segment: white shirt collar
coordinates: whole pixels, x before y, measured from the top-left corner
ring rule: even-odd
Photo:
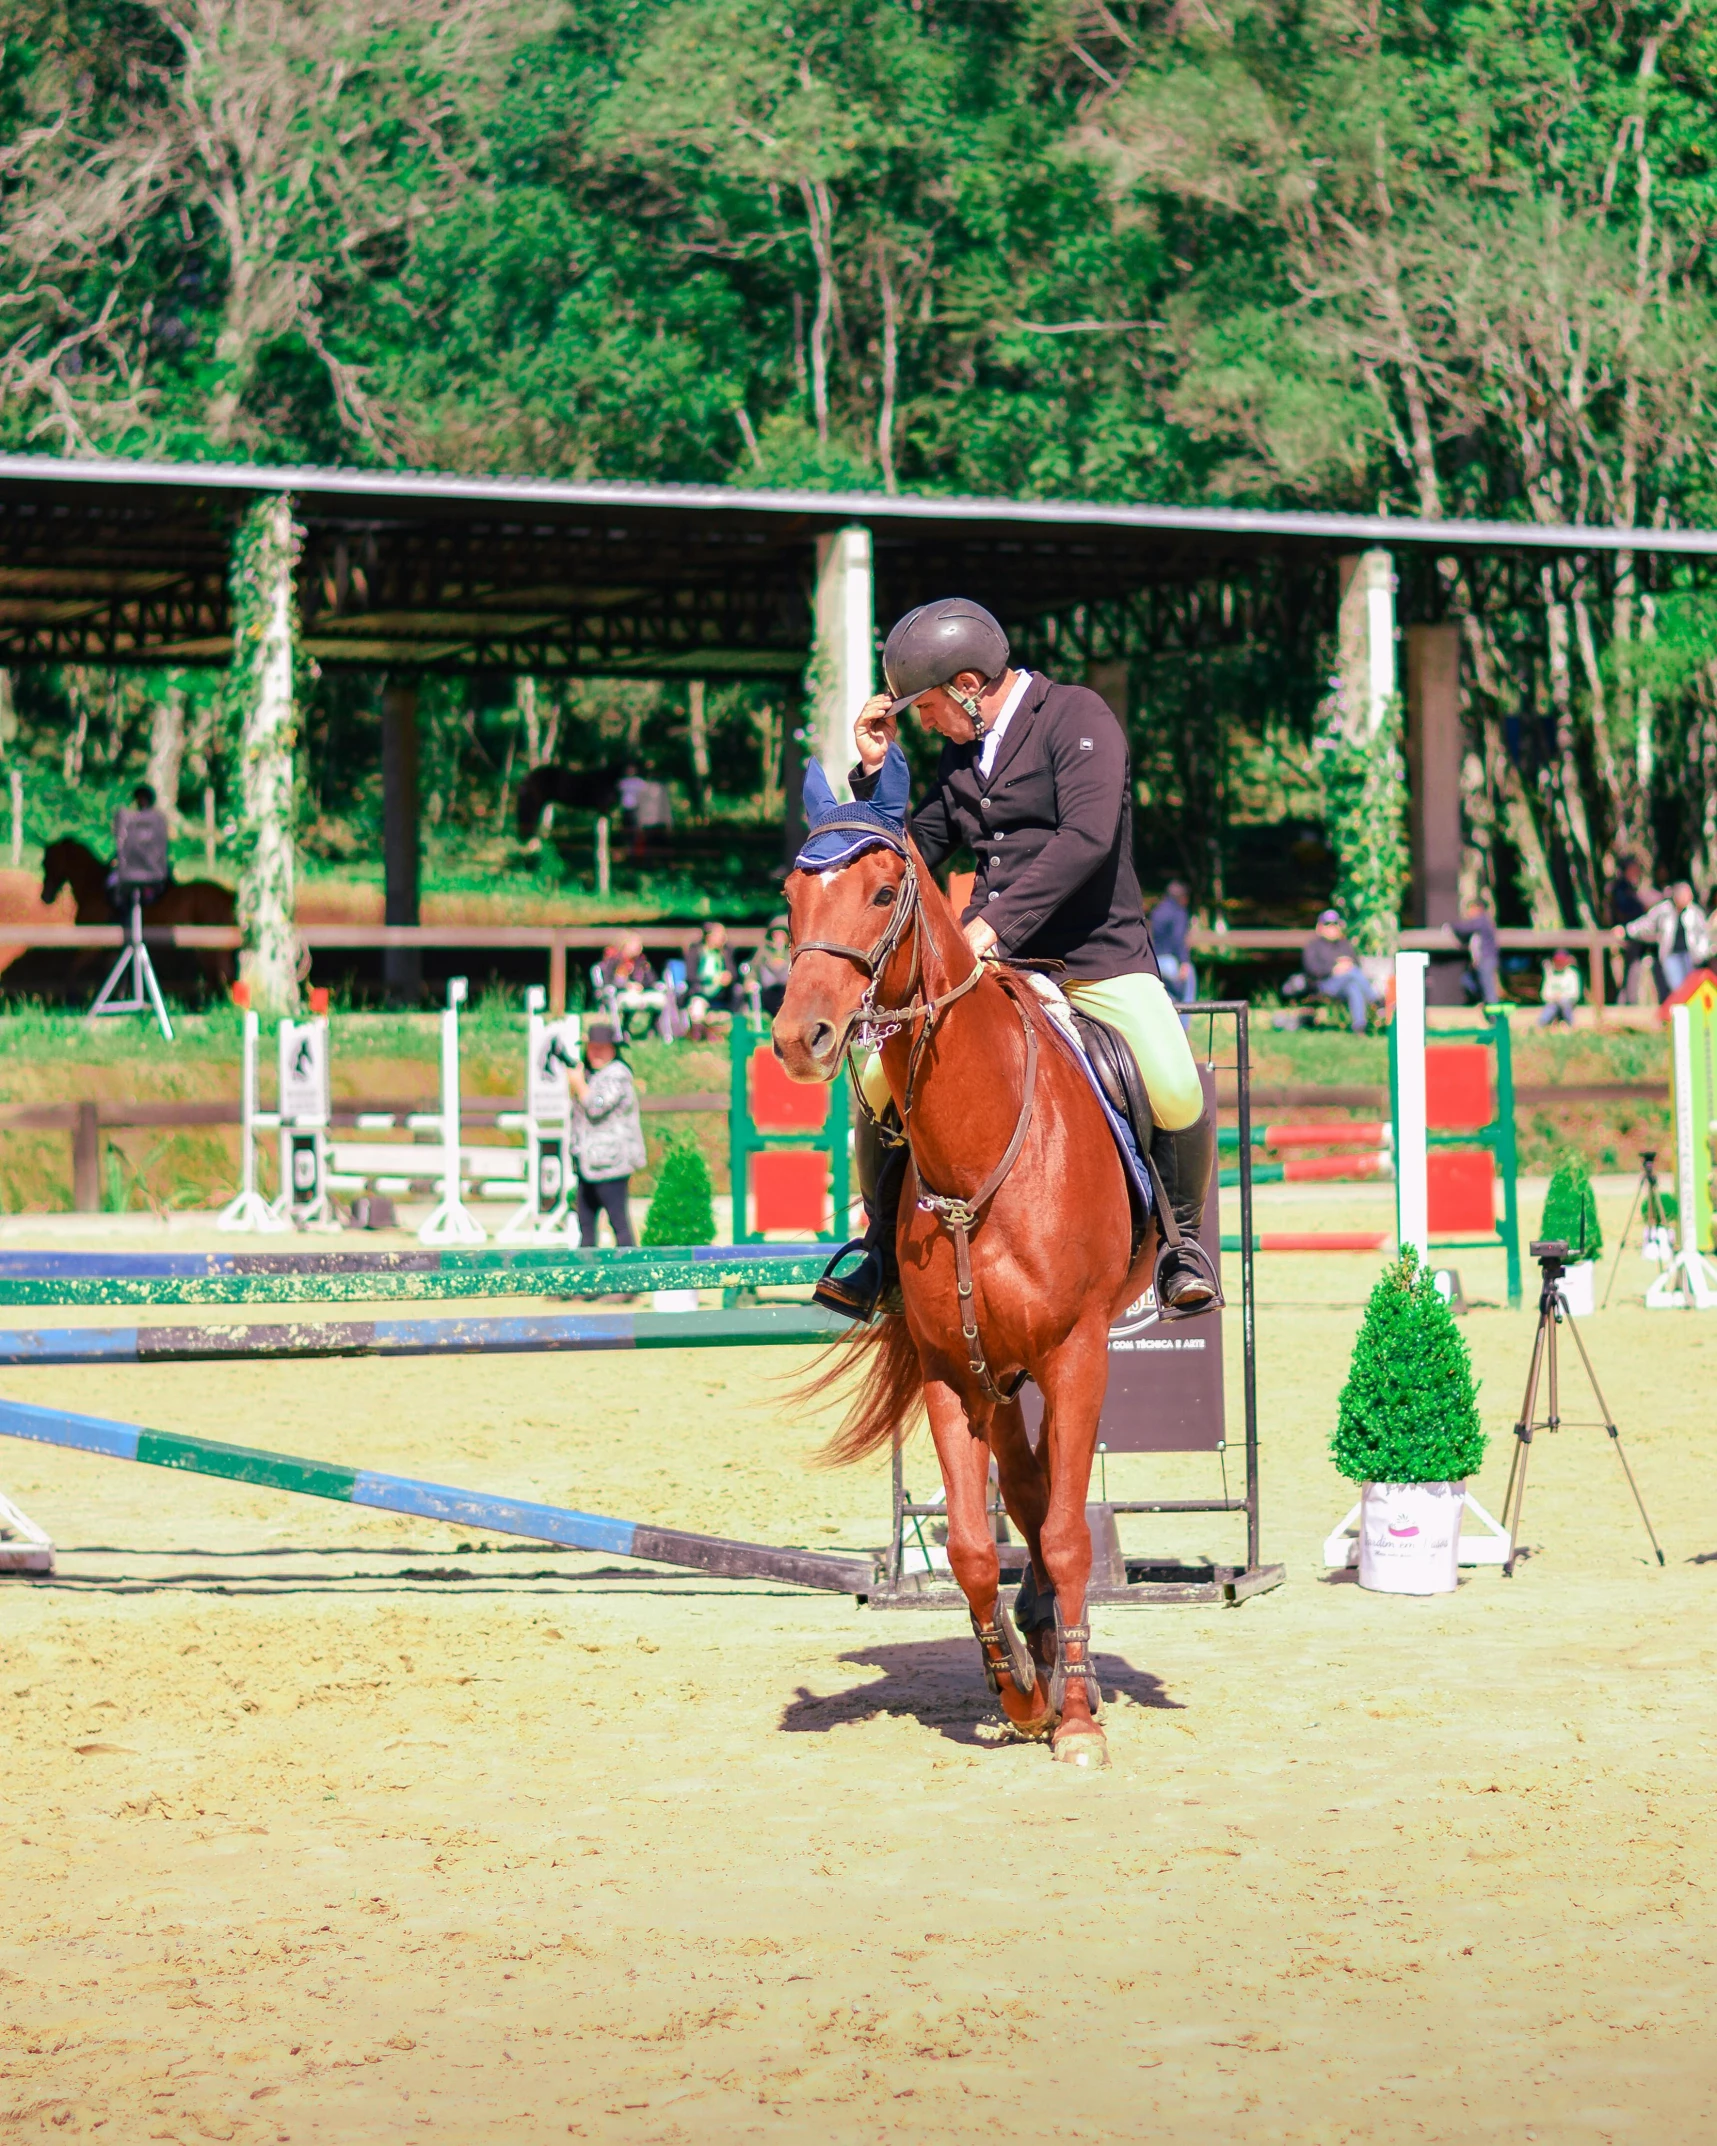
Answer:
[[[996,718],[986,733],[979,761],[980,773],[986,780],[992,771],[1001,740],[1009,723],[1031,683],[1032,673],[1022,670]]]

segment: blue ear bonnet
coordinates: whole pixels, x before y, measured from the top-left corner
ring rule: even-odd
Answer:
[[[906,818],[910,792],[910,770],[899,743],[891,744],[870,801],[838,802],[819,762],[809,762],[804,778],[803,803],[808,832],[795,861],[798,869],[820,872],[843,866],[867,848],[883,846],[906,855]]]

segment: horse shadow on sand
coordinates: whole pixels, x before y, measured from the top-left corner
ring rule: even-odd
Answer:
[[[964,1638],[864,1645],[840,1656],[842,1664],[883,1673],[826,1696],[816,1696],[802,1686],[782,1711],[780,1729],[793,1734],[826,1733],[838,1727],[885,1718],[912,1718],[957,1744],[986,1747],[1003,1739],[999,1703],[986,1687],[975,1641]],[[1140,1706],[1162,1710],[1184,1710],[1156,1675],[1135,1668],[1119,1657],[1096,1650],[1095,1660],[1105,1701],[1118,1697]]]

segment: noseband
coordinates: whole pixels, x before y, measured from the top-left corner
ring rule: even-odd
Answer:
[[[839,1047],[843,1057],[855,1040],[868,1049],[903,1028],[914,1029],[900,1113],[909,1146],[912,1107],[920,1064],[938,1017],[979,983],[983,962],[975,958],[971,974],[939,998],[923,989],[922,904],[917,867],[909,851],[901,850],[905,868],[897,899],[883,933],[868,950],[846,942],[808,940],[793,947],[791,961],[814,950],[852,961],[869,981]],[[994,1378],[985,1356],[975,1314],[969,1238],[981,1214],[1011,1172],[1024,1144],[1033,1113],[1038,1059],[1037,1037],[1030,1015],[1007,984],[1003,985],[1023,1025],[1026,1054],[1023,1104],[1013,1134],[998,1165],[969,1199],[931,1192],[915,1152],[922,1210],[935,1214],[953,1240],[960,1322],[971,1374],[991,1402],[1011,1401],[1028,1375],[1023,1370],[1003,1388]],[[876,998],[884,969],[911,929],[912,961],[905,1006],[880,1006]],[[856,831],[875,835],[877,830],[869,820],[832,818],[819,822],[815,831]],[[861,1107],[870,1111],[854,1080]]]

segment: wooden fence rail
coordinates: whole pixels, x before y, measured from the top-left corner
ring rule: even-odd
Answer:
[[[614,924],[603,926],[483,925],[388,926],[307,923],[298,927],[297,938],[307,950],[383,951],[402,948],[448,951],[540,951],[546,955],[549,1010],[557,1016],[566,1010],[568,953],[599,954],[623,935],[635,933],[649,950],[677,950],[697,935],[698,927]],[[82,950],[118,949],[126,942],[122,925],[36,925],[0,923],[0,957],[35,948]],[[147,945],[207,951],[238,951],[245,945],[242,933],[234,926],[145,926],[143,937]],[[748,952],[760,942],[764,929],[756,924],[729,927],[729,944],[736,954]]]
[[[565,1010],[569,953],[599,953],[624,933],[636,932],[648,950],[679,949],[696,933],[697,926],[628,925],[566,926],[530,925],[387,925],[304,923],[297,938],[308,950],[381,951],[403,948],[448,951],[540,951],[547,957],[549,1010],[557,1015]],[[1562,947],[1588,955],[1590,1004],[1603,1006],[1607,993],[1605,954],[1615,944],[1608,930],[1574,927],[1545,930],[1499,928],[1498,945],[1505,951],[1547,952]],[[126,938],[122,926],[30,925],[0,924],[0,954],[32,948],[118,949]],[[1296,953],[1309,937],[1304,929],[1259,928],[1215,931],[1196,925],[1189,936],[1195,954]],[[244,941],[236,926],[146,926],[144,940],[152,946],[237,951]],[[1404,949],[1456,954],[1464,949],[1448,929],[1403,931],[1400,942]],[[735,953],[746,953],[760,942],[763,927],[737,924],[729,927],[729,942]]]

